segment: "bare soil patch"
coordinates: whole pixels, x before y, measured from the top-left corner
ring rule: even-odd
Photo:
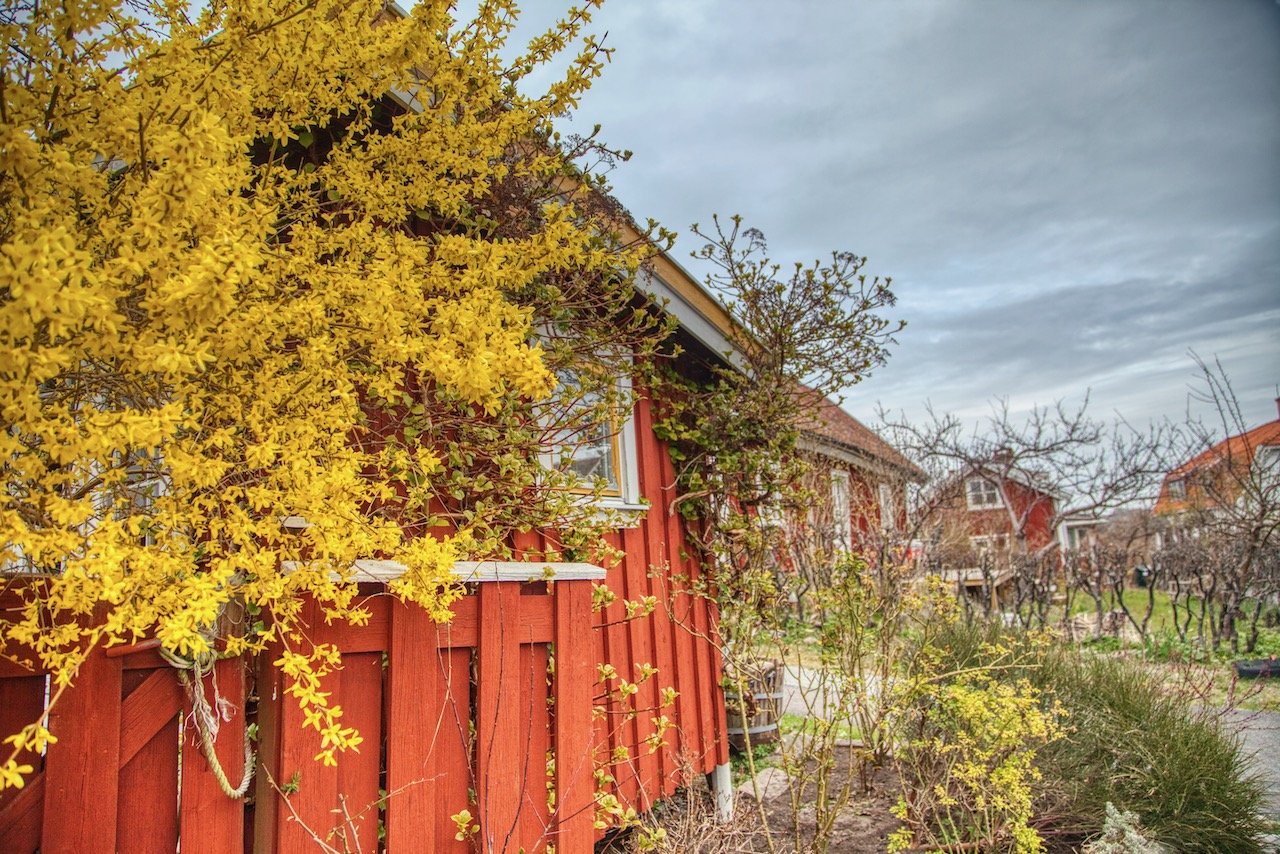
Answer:
[[[697,854],[764,854],[770,850],[767,839],[770,835],[778,852],[809,852],[818,850],[813,841],[818,830],[817,786],[811,783],[796,793],[794,800],[790,786],[772,786],[760,804],[750,795],[737,794],[733,819],[726,823],[716,821],[711,793],[700,779],[660,805],[649,816],[645,826],[665,832],[665,839],[656,847],[658,851]],[[827,850],[833,854],[882,854],[887,851],[886,836],[901,823],[888,812],[898,796],[898,776],[889,768],[870,769],[865,792],[857,784],[857,768],[851,768],[848,751],[839,751],[829,780],[840,781],[852,774],[856,787],[849,801],[834,817]],[[597,853],[640,852],[639,834],[631,831],[597,846]]]

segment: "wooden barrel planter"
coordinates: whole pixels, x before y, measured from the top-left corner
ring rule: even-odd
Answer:
[[[733,749],[739,752],[747,750],[750,745],[766,744],[776,742],[779,736],[779,724],[785,669],[782,663],[775,661],[764,667],[758,676],[751,677],[748,681],[748,688],[751,693],[744,700],[736,692],[726,691],[725,700],[728,742]]]

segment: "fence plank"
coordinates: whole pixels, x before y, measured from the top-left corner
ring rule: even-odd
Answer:
[[[181,854],[219,854],[237,849],[243,845],[245,812],[243,801],[230,798],[221,789],[203,753],[197,745],[198,734],[189,726],[183,747],[182,796],[180,811]],[[245,660],[225,660],[217,663],[215,674],[205,677],[206,696],[215,701],[213,686],[216,680],[217,691],[225,701],[230,718],[221,722],[214,748],[226,776],[233,787],[239,784],[244,772],[244,747],[246,688]],[[190,698],[183,696],[183,712],[189,722],[192,709]]]
[[[287,781],[280,779],[283,766],[282,759],[281,728],[284,722],[283,673],[271,663],[280,656],[281,648],[278,642],[270,645],[257,659],[256,690],[258,697],[257,715],[258,737],[258,765],[253,784],[254,793],[252,847],[254,852],[272,852],[277,850],[281,813],[286,811],[274,787]]]
[[[40,755],[29,751],[24,751],[15,758],[19,765],[27,764],[34,768],[23,789],[0,789],[0,838],[15,851],[30,852],[39,848],[39,838],[43,801],[43,760]],[[42,675],[24,675],[7,678],[0,674],[0,738],[15,734],[41,717],[44,707],[46,678]],[[32,796],[29,791],[37,786],[41,793],[39,797]]]
[[[119,762],[121,769],[130,762],[138,752],[147,746],[158,732],[176,719],[182,700],[176,672],[167,666],[148,675],[143,675],[140,683],[124,699],[121,710],[121,731],[119,751]],[[174,751],[176,755],[176,730]],[[127,674],[132,677],[138,674]]]
[[[439,666],[436,653],[437,626],[420,606],[396,602],[392,608],[387,693],[387,731],[386,754],[388,799],[386,825],[388,851],[411,850],[432,832],[441,818],[436,811],[438,801],[431,785],[430,758],[438,724]]]
[[[379,795],[381,757],[380,753],[382,716],[382,653],[378,651],[343,656],[343,664],[335,697],[343,709],[342,725],[354,727],[364,740],[357,752],[347,751],[340,756],[336,770],[336,793],[329,809],[338,810],[333,825],[342,824],[349,851],[376,852],[378,843]]]
[[[547,842],[550,821],[547,803],[547,754],[551,746],[550,741],[547,682],[549,651],[545,643],[521,644],[518,695],[520,726],[519,738],[522,758],[516,771],[521,783],[519,822],[519,841],[529,854],[543,851]]]
[[[424,839],[431,840],[434,831],[434,846],[430,849],[437,854],[464,854],[473,850],[468,841],[456,839],[457,828],[449,817],[467,808],[475,815],[477,811],[468,794],[476,789],[473,760],[474,755],[471,732],[472,710],[470,683],[471,679],[473,648],[441,646],[435,654],[437,675],[434,696],[426,694],[424,700],[430,710],[433,727],[430,760],[430,785],[438,813],[434,829],[425,827]]]
[[[122,704],[119,767],[119,802],[117,806],[117,849],[143,854],[173,852],[178,842],[178,788],[179,765],[178,719],[182,704],[173,668],[167,666],[150,674],[143,671],[123,673],[125,687],[133,686]]]
[[[556,585],[555,662],[554,689],[555,693],[554,722],[556,817],[555,847],[561,852],[589,852],[594,839],[593,814],[593,736],[592,717],[595,649],[591,619],[591,588],[589,582],[564,582]]]
[[[117,849],[117,801],[119,789],[119,753],[121,718],[121,669],[118,660],[109,659],[99,650],[92,650],[81,666],[75,680],[50,711],[50,731],[59,741],[46,757],[45,784],[46,796],[42,827],[42,854],[79,854],[83,852],[112,851]]]
[[[519,678],[519,629],[517,620],[520,604],[520,585],[511,581],[482,584],[479,592],[480,624],[477,672],[476,730],[477,734],[476,782],[481,822],[481,851],[504,852],[512,844],[517,828],[517,812],[520,798],[519,777],[511,773],[520,759],[518,699],[505,690]]]
[[[0,808],[0,837],[11,854],[33,854],[41,849],[40,835],[44,795],[44,776],[38,774]]]

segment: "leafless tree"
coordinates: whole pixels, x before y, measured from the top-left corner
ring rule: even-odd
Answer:
[[[944,498],[938,489],[966,471],[981,470],[1003,493],[1009,484],[1028,480],[1066,499],[1055,504],[1051,527],[1070,517],[1100,517],[1109,512],[1153,495],[1153,488],[1169,467],[1169,451],[1178,445],[1172,438],[1178,431],[1174,425],[1162,421],[1143,431],[1120,418],[1109,425],[1090,416],[1088,396],[1076,409],[1060,401],[1052,406],[1034,407],[1020,422],[1005,399],[994,402],[990,415],[972,430],[955,414],[937,414],[930,406],[926,423],[916,424],[882,411],[879,417],[891,441],[931,474],[930,481],[916,496],[917,509],[925,516],[937,510],[936,504]],[[1025,539],[1030,509],[1004,495],[1002,504],[1021,551],[1029,551]]]
[[[1218,649],[1228,644],[1233,651],[1253,651],[1258,641],[1260,623],[1267,614],[1275,615],[1280,597],[1280,452],[1274,432],[1264,427],[1251,430],[1226,371],[1217,360],[1210,363],[1196,357],[1202,382],[1191,398],[1211,410],[1209,420],[1188,419],[1185,444],[1179,466],[1167,476],[1159,508],[1172,524],[1156,562],[1166,568],[1180,637],[1184,640],[1195,639]]]

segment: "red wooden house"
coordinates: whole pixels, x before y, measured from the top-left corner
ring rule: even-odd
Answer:
[[[640,389],[629,417],[595,452],[610,484],[602,501],[622,511],[620,525],[607,538],[623,557],[607,567],[517,562],[458,565],[470,594],[455,605],[453,622],[437,626],[422,611],[381,594],[399,568],[389,561],[362,561],[357,567],[371,617],[364,626],[326,625],[315,610],[308,621],[312,641],[335,644],[342,664],[323,684],[365,741],[330,769],[314,761],[320,736],[302,725],[303,711],[288,693],[290,681],[267,657],[222,661],[200,683],[225,700],[214,750],[231,787],[242,778],[247,725],[254,724],[257,771],[247,801],[228,798],[201,749],[192,720],[198,704],[153,642],[94,651],[51,714],[50,728],[57,740],[44,755],[20,757],[37,769],[25,788],[0,791],[0,840],[4,851],[239,851],[384,850],[395,851],[590,851],[611,812],[644,811],[696,775],[711,774],[722,796],[728,797],[728,757],[715,606],[706,596],[690,593],[704,571],[685,544],[685,519],[670,512],[675,476],[671,457],[653,429],[653,404]],[[696,371],[730,351],[730,316],[683,269],[662,255],[644,271],[638,286],[675,318],[683,363]],[[48,696],[47,675],[5,658],[0,661],[0,729],[11,733],[40,715]],[[593,611],[593,585],[602,581],[618,601]],[[519,552],[537,553],[547,547],[535,532],[515,544]],[[632,616],[624,602],[652,602],[651,614]],[[15,607],[15,590],[7,590],[0,608]]]
[[[899,540],[908,528],[907,485],[926,481],[924,472],[869,428],[834,402],[807,390],[808,419],[798,445],[814,465],[811,486],[818,503],[828,505],[832,538],[836,544],[853,551],[874,551],[886,542]]]
[[[1061,494],[1039,476],[1016,465],[1010,453],[998,452],[986,463],[967,467],[937,487],[927,499],[931,526],[926,536],[929,567],[972,592],[986,588],[993,601],[999,601],[1014,572],[1008,560],[1012,554],[1036,554],[1055,547],[1058,542],[1055,526]]]

